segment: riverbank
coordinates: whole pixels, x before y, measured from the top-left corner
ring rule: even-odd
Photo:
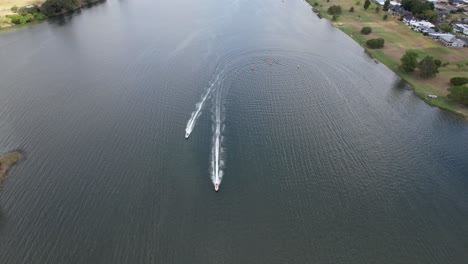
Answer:
[[[4,28],[14,26],[20,24],[24,24],[45,19],[49,17],[52,17],[73,11],[81,8],[85,6],[106,0],[85,0],[54,2],[47,0],[5,0],[0,3],[0,28]],[[15,23],[11,17],[13,15],[19,16],[13,9],[13,7],[20,9],[27,6],[32,6],[37,7],[31,9],[35,12],[41,11],[39,16],[33,16],[29,15],[30,19],[21,19],[19,17]]]
[[[21,156],[20,153],[15,151],[16,152],[9,153],[2,156],[0,156],[0,184],[2,184],[6,177],[9,169],[17,162],[18,162]]]
[[[363,9],[364,1],[342,0],[306,0],[320,16],[329,20],[336,27],[345,33],[366,49],[369,54],[392,70],[411,85],[416,94],[430,105],[436,106],[453,112],[468,118],[468,107],[449,101],[447,97],[450,84],[449,80],[453,77],[468,77],[468,57],[466,48],[458,49],[448,48],[429,38],[408,28],[405,24],[398,20],[399,17],[388,15],[388,18],[384,21],[383,16],[388,13],[384,11],[375,12],[377,5],[373,1],[367,10]],[[433,78],[424,79],[419,76],[418,69],[413,73],[408,73],[404,72],[399,69],[400,59],[408,48],[417,51],[421,60],[428,54],[448,65],[439,68],[439,73]],[[385,46],[381,49],[368,49],[364,43],[371,38],[381,38],[385,39]],[[343,11],[336,21],[327,12],[327,8],[333,5],[340,5]],[[372,27],[372,33],[368,35],[363,35],[360,32],[363,27]],[[438,96],[436,99],[430,99],[426,96],[430,94],[434,94]],[[354,7],[354,12],[349,12],[350,7]]]

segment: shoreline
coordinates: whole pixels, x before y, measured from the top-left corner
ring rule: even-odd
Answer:
[[[381,63],[391,70],[409,85],[413,93],[429,105],[437,107],[441,109],[446,110],[468,119],[468,107],[449,101],[447,94],[448,87],[441,87],[434,84],[426,85],[437,78],[438,83],[447,76],[440,77],[438,76],[431,79],[422,79],[414,73],[409,73],[403,72],[399,69],[400,61],[396,61],[392,56],[385,53],[385,49],[371,49],[367,48],[365,43],[369,36],[383,35],[382,31],[375,34],[367,35],[362,35],[356,30],[356,26],[361,26],[371,24],[373,28],[379,29],[379,26],[382,21],[376,21],[374,11],[375,3],[372,3],[371,8],[365,12],[371,13],[369,17],[366,17],[367,21],[362,21],[361,16],[358,14],[359,22],[352,21],[340,22],[340,16],[337,20],[333,21],[330,16],[326,11],[327,6],[334,4],[344,4],[343,1],[337,0],[327,2],[323,0],[305,0],[311,6],[314,13],[321,19],[325,19],[332,25],[344,33],[360,45],[371,58]],[[458,51],[445,47],[436,42],[434,43],[441,46],[434,48],[440,49],[442,53],[458,52]],[[401,50],[403,45],[396,45],[383,37],[386,41],[385,45],[392,45]],[[354,13],[347,14],[349,6],[342,6],[343,10],[343,15],[349,16]],[[395,17],[389,15],[388,21],[382,23],[395,22]],[[439,97],[435,99],[428,98],[428,94],[435,94]],[[468,73],[462,72],[459,76],[468,76]],[[451,70],[447,75],[452,74],[457,71]],[[420,35],[416,38],[428,38]],[[403,33],[395,30],[394,34]],[[380,16],[388,13],[383,11]],[[353,6],[357,9],[363,6]],[[411,46],[404,49],[413,49]],[[460,60],[468,59],[466,56]],[[415,35],[412,32],[407,35]],[[462,48],[458,50],[466,50],[466,48]],[[368,18],[373,15],[375,18]],[[348,23],[353,25],[349,27]],[[399,21],[395,23],[403,23]]]
[[[64,9],[60,12],[47,16],[45,19],[32,21],[33,22],[29,22],[22,24],[13,24],[15,23],[1,24],[0,22],[0,30],[13,28],[21,26],[26,26],[36,24],[39,22],[45,21],[51,18],[52,18],[74,12],[85,7],[100,3],[100,2],[104,2],[107,0],[79,0],[79,5],[75,7],[76,8],[70,10]],[[11,12],[0,17],[1,18],[5,19],[5,15],[14,14],[16,13]],[[46,1],[39,3],[36,7],[40,8],[40,6]]]

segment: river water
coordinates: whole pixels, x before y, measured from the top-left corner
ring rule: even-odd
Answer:
[[[468,122],[452,114],[429,106],[416,97],[396,75],[367,56],[361,47],[326,21],[317,18],[306,3],[298,0],[171,1],[149,0],[109,0],[74,13],[34,25],[0,31],[0,149],[2,153],[20,147],[26,158],[13,168],[0,194],[0,263],[380,263],[466,263],[468,256]],[[199,106],[200,110],[188,140],[184,139],[188,122]],[[215,180],[220,183],[219,193],[214,192]]]

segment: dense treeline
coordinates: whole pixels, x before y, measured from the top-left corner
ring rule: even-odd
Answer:
[[[77,0],[48,0],[42,4],[41,9],[46,15],[51,16],[59,14],[65,12],[74,10],[82,6],[82,4],[87,4],[92,3],[97,1],[95,0],[81,0],[83,1]]]
[[[431,2],[425,2],[417,0],[402,0],[401,2],[401,6],[406,10],[410,11],[414,14],[421,14],[425,12],[427,10],[434,10],[434,4]]]

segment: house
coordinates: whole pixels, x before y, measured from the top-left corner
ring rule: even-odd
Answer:
[[[468,25],[462,24],[454,24],[454,30],[457,32],[465,34],[463,35],[468,35]]]
[[[438,41],[442,36],[444,36],[448,38],[456,37],[455,36],[455,35],[447,33],[440,33],[436,32],[434,33],[430,33],[428,34],[430,38],[431,37],[434,40]]]
[[[454,6],[450,5],[446,5],[445,8],[451,13],[456,13],[458,12],[458,8]]]
[[[413,22],[415,22],[420,21],[415,17],[410,15],[408,16],[404,16],[402,22],[409,26],[411,26],[409,25]]]
[[[461,40],[450,34],[446,34],[444,35],[439,37],[440,42],[445,46],[447,47],[458,48],[463,48],[466,43],[462,40]]]
[[[385,0],[374,0],[375,3],[381,6],[383,6],[385,2]]]
[[[435,26],[431,23],[427,21],[410,21],[410,27],[415,31],[423,33],[429,33],[429,29],[434,27]]]
[[[396,16],[402,16],[404,11],[404,9],[400,6],[393,6],[389,8],[387,12],[391,15]]]

